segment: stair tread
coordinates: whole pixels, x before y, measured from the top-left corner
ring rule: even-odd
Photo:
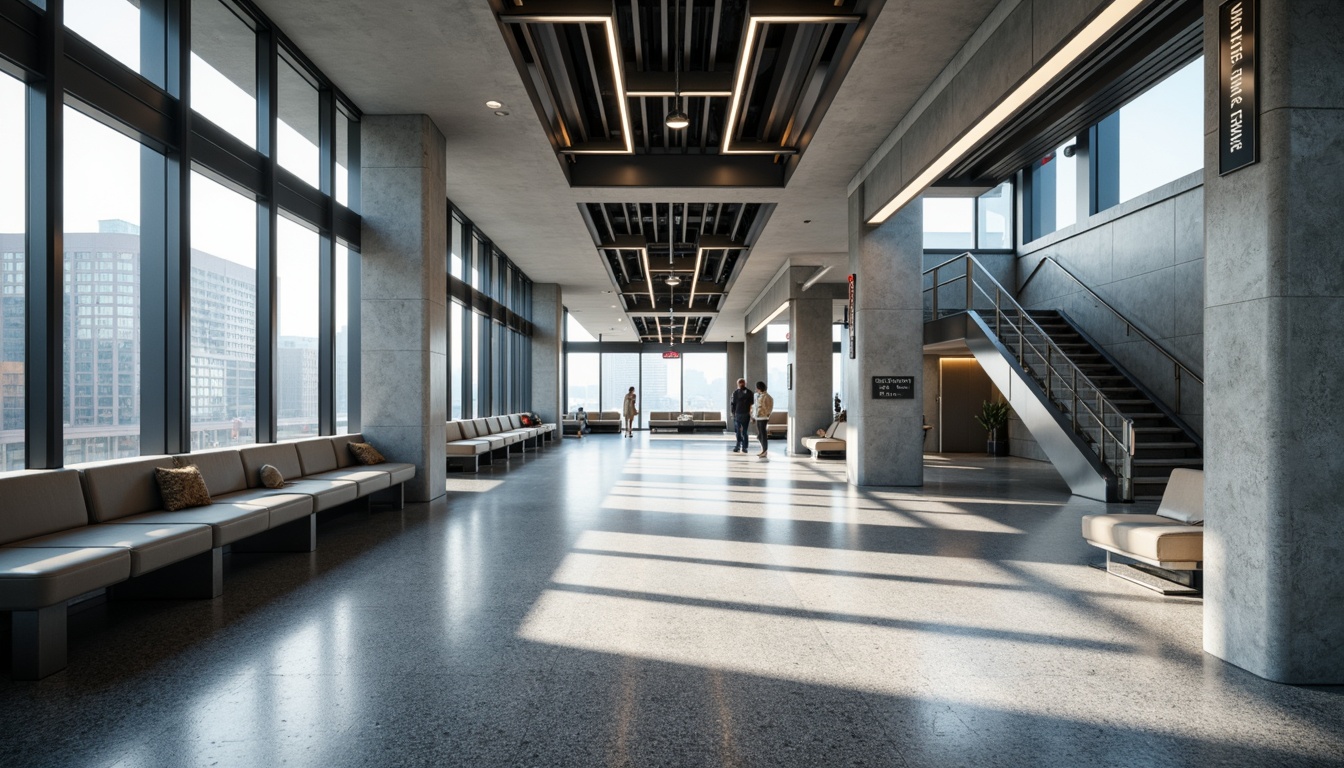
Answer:
[[[1138,466],[1164,466],[1179,467],[1193,465],[1203,465],[1203,457],[1193,457],[1191,458],[1159,458],[1143,459],[1135,458],[1131,460],[1132,464]]]

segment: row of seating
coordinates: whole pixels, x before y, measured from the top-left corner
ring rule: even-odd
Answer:
[[[404,502],[403,483],[415,476],[415,465],[401,463],[359,464],[347,447],[363,437],[348,435],[169,456],[152,456],[92,463],[56,470],[29,470],[0,474],[0,611],[11,611],[13,675],[16,679],[40,679],[66,667],[66,612],[71,601],[106,589],[111,596],[210,599],[223,594],[223,551],[310,552],[316,547],[316,514],[386,490],[399,508]],[[155,471],[188,464],[197,467],[209,494],[209,503],[167,512]],[[264,487],[261,475],[266,464],[278,470],[286,482],[279,488]]]
[[[493,463],[495,458],[507,459],[510,453],[540,449],[546,441],[554,439],[556,424],[523,424],[525,414],[511,414],[506,416],[447,422],[446,437],[446,451],[448,467],[477,472],[482,461],[488,465]]]
[[[814,460],[821,458],[823,454],[830,456],[844,456],[847,449],[847,443],[848,421],[837,421],[828,426],[823,435],[808,436],[801,439],[803,447],[810,451]]]
[[[669,429],[682,429],[698,431],[703,430],[717,430],[721,431],[727,428],[727,423],[724,419],[722,412],[700,411],[654,411],[649,414],[648,426],[650,430]],[[683,419],[683,415],[690,418]]]
[[[622,426],[622,419],[620,411],[607,411],[585,412],[587,425],[591,431],[604,431],[619,432]],[[571,411],[562,417],[563,434],[578,434],[580,423],[577,411]]]

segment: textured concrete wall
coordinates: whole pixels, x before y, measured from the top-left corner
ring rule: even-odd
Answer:
[[[855,309],[856,359],[844,358],[848,416],[847,475],[850,483],[862,486],[917,486],[923,483],[922,447],[923,315],[920,282],[922,267],[922,202],[907,206],[879,227],[867,227],[863,215],[863,195],[861,191],[850,197],[849,271],[857,276]],[[911,400],[876,400],[871,397],[872,376],[913,376],[915,394]]]
[[[1204,329],[1202,308],[1204,303],[1203,172],[1197,172],[1126,202],[1025,247],[1018,262],[1019,300],[1026,308],[1061,309],[1122,363],[1138,380],[1174,409],[1177,398],[1173,364],[1132,332],[1127,334],[1124,324],[1086,293],[1057,266],[1039,263],[1050,256],[1178,360],[1200,375],[1203,371]],[[1201,435],[1203,428],[1202,386],[1184,379],[1180,393],[1180,415]]]
[[[361,373],[363,434],[391,460],[417,464],[417,476],[405,485],[408,501],[426,501],[445,494],[445,425],[447,418],[447,218],[445,214],[445,138],[426,115],[365,115],[361,127],[361,175],[363,208]]]
[[[768,377],[768,346],[766,330],[763,328],[759,333],[753,334],[747,333],[744,345],[744,370],[741,376],[747,379],[749,388],[754,390],[756,381],[765,381]]]
[[[745,344],[740,342],[728,342],[727,346],[726,359],[726,390],[727,402],[731,403],[731,394],[737,387],[736,381],[744,376],[745,368]],[[725,417],[731,422],[733,416],[729,412]]]
[[[1263,677],[1290,683],[1344,684],[1344,562],[1344,452],[1338,447],[1344,424],[1344,270],[1344,198],[1344,51],[1337,39],[1344,22],[1344,5],[1336,0],[1261,0],[1259,31],[1259,163],[1225,176],[1217,176],[1216,90],[1208,91],[1204,212],[1207,261],[1205,314],[1207,391],[1204,646],[1207,651]],[[1217,84],[1216,0],[1205,0],[1206,83]]]
[[[865,187],[865,220],[878,210],[960,136],[965,129],[993,108],[1005,94],[1110,0],[1003,0],[860,171],[858,179]]]
[[[790,338],[788,346],[788,361],[793,367],[793,388],[790,394],[788,448],[793,455],[807,455],[801,440],[828,426],[833,418],[833,351],[832,331],[833,301],[829,298],[814,299],[794,299],[790,304]]]
[[[532,406],[534,411],[548,423],[558,423],[563,409],[563,356],[562,341],[564,314],[561,287],[556,284],[533,284],[533,327],[531,364],[532,368]]]

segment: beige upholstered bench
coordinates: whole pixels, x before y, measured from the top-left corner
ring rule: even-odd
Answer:
[[[1199,592],[1199,576],[1203,563],[1203,473],[1198,469],[1173,469],[1156,514],[1115,514],[1089,515],[1082,518],[1082,535],[1087,542],[1106,551],[1108,572],[1164,594],[1178,594]],[[1133,560],[1149,567],[1137,568],[1112,561],[1112,554]]]
[[[781,438],[787,436],[788,428],[788,411],[773,411],[770,415],[767,422],[767,438]]]
[[[825,436],[816,436],[804,437],[801,441],[804,447],[811,452],[814,460],[820,458],[823,453],[830,455],[838,454],[842,456],[846,453],[846,440],[848,428],[848,422],[833,422],[827,430]]]

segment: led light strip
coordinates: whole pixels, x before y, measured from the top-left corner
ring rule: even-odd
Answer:
[[[802,16],[755,16],[749,17],[743,46],[738,59],[738,66],[727,120],[725,124],[723,142],[719,154],[764,154],[768,155],[786,153],[785,148],[781,147],[779,151],[767,149],[733,150],[730,145],[731,138],[735,130],[745,84],[745,80],[751,63],[758,27],[769,23],[792,24],[823,23],[856,23],[862,20],[861,16],[847,15],[806,15]]]
[[[1148,0],[1115,0],[1011,92],[884,206],[867,223],[871,225],[879,225],[912,201],[929,186],[949,170],[978,144],[1003,125],[1015,114],[1096,44],[1122,23]]]
[[[651,273],[647,247],[639,249],[641,254],[646,281],[651,302],[651,309],[656,311],[656,300],[653,285],[653,278]]]
[[[704,249],[697,249],[695,269],[693,274],[688,302],[688,309],[692,307],[695,297],[696,288],[698,281],[698,276],[700,271]]]
[[[509,15],[500,17],[507,23],[563,24],[602,24],[605,30],[613,72],[615,95],[620,113],[625,150],[584,149],[564,148],[564,154],[634,154],[634,148],[630,117],[622,70],[622,61],[616,35],[614,16],[585,16]]]

